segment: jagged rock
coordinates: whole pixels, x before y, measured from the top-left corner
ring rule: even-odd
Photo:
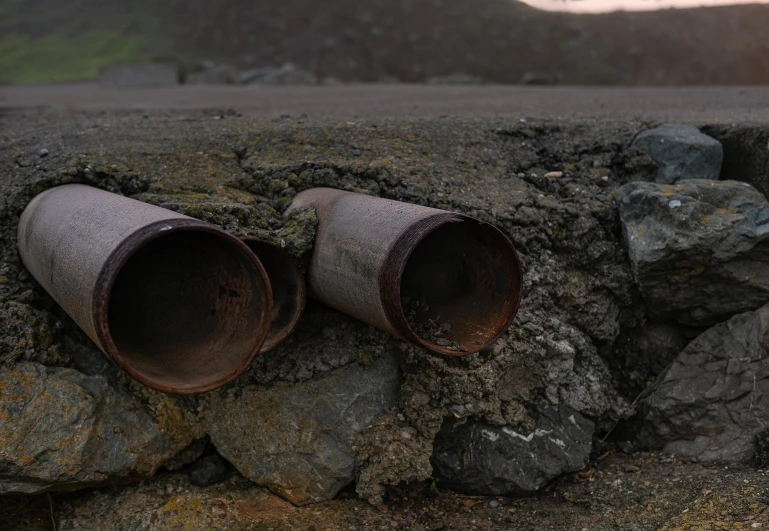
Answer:
[[[157,394],[148,408],[124,391],[113,389],[102,376],[86,376],[72,369],[49,368],[33,363],[20,363],[14,368],[0,373],[0,494],[74,490],[79,488],[152,475],[163,462],[201,434],[201,428],[165,395]]]
[[[238,396],[214,397],[211,404],[212,423],[210,429],[211,438],[218,451],[246,477],[299,505],[331,499],[344,487],[354,480],[355,458],[352,447],[355,438],[388,409],[396,405],[401,381],[395,356],[388,353],[373,361],[369,367],[353,364],[317,376],[311,380],[292,385],[278,385],[267,390],[254,386],[239,389]]]
[[[654,129],[643,131],[634,139],[632,146],[636,147],[649,154],[659,167],[655,181],[662,184],[673,184],[681,180],[696,179],[707,179],[718,180],[723,160],[723,148],[720,142],[702,133],[695,126],[679,124],[666,124]]]
[[[469,494],[492,495],[525,494],[535,492],[560,475],[581,470],[587,464],[591,448],[594,424],[566,405],[545,410],[536,420],[536,428],[527,433],[522,433],[507,426],[494,426],[481,421],[471,420],[456,425],[452,420],[446,423],[436,438],[433,461],[434,475],[440,479],[441,485]]]
[[[634,274],[652,319],[658,321],[674,320],[688,326],[711,326],[737,313],[756,309],[769,300],[769,202],[749,184],[733,181],[714,181],[692,180],[673,185],[663,185],[652,183],[629,183],[613,193],[618,206],[625,240]]]
[[[642,446],[664,447],[664,452],[695,457],[703,461],[718,461],[741,462],[750,460],[754,454],[754,439],[769,423],[769,304],[754,312],[740,314],[706,331],[690,343],[656,382],[642,401],[644,427],[639,438]]]

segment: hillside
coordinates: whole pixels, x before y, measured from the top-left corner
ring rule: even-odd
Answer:
[[[247,2],[242,0],[169,0],[162,4],[145,0],[79,0],[63,6],[54,0],[5,0],[0,12],[0,78],[16,82],[40,82],[92,77],[103,64],[160,57],[205,58],[246,68],[275,65],[288,61],[317,75],[347,81],[375,81],[385,79],[416,82],[463,72],[490,82],[515,84],[528,74],[542,74],[569,84],[769,84],[769,6],[758,5],[591,15],[544,12],[511,0],[295,0]]]

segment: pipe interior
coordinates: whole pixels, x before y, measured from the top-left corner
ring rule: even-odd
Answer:
[[[268,351],[284,340],[291,332],[303,311],[305,294],[303,276],[288,253],[270,244],[256,240],[244,240],[245,244],[256,254],[263,266],[270,280],[273,298],[273,307],[272,320],[268,336],[262,347],[262,352]]]
[[[504,329],[512,312],[516,311],[521,286],[519,263],[510,243],[494,227],[472,220],[465,220],[458,223],[450,223],[440,226],[421,241],[408,258],[401,280],[401,301],[410,327],[429,349],[451,354],[460,354],[477,351],[491,341]],[[449,329],[437,336],[430,331],[434,326]],[[449,341],[453,345],[441,345],[438,340]],[[456,348],[457,343],[463,348]]]
[[[110,334],[120,355],[142,377],[160,386],[183,390],[209,385],[232,376],[260,346],[259,325],[266,310],[265,288],[259,269],[246,252],[227,239],[207,231],[183,230],[167,234],[148,242],[131,256],[119,271],[110,292],[108,316]]]

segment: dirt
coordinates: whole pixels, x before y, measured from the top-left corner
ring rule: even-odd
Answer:
[[[643,311],[620,240],[617,216],[609,198],[612,190],[629,179],[649,180],[656,170],[643,155],[627,147],[636,132],[649,123],[598,121],[432,119],[344,121],[287,117],[275,120],[245,117],[234,111],[132,112],[11,113],[0,117],[0,195],[0,266],[7,281],[0,284],[0,314],[9,325],[0,348],[0,363],[8,367],[22,358],[51,365],[74,366],[74,351],[89,344],[86,337],[26,274],[15,251],[15,224],[27,200],[44,189],[67,182],[82,182],[164,206],[215,223],[237,234],[257,234],[283,241],[296,257],[307,256],[317,222],[311,211],[285,221],[281,215],[297,192],[315,186],[330,186],[464,213],[499,226],[516,245],[525,267],[525,299],[511,331],[491,349],[457,359],[435,356],[324,308],[311,309],[297,330],[296,339],[260,359],[242,380],[268,386],[281,381],[295,382],[395,347],[401,351],[404,380],[399,408],[374,423],[356,442],[359,494],[377,506],[349,497],[306,509],[295,508],[235,476],[227,483],[201,490],[191,486],[182,473],[154,478],[138,486],[54,496],[48,506],[62,530],[95,519],[133,530],[147,522],[156,529],[252,526],[256,529],[393,529],[529,529],[656,529],[663,525],[685,527],[698,518],[714,528],[721,522],[767,523],[762,497],[763,472],[749,469],[725,470],[644,454],[628,457],[611,452],[616,441],[596,444],[595,467],[561,480],[539,496],[511,500],[460,496],[440,490],[440,478],[429,478],[431,444],[445,417],[473,417],[497,425],[532,427],[531,410],[561,403],[575,408],[596,423],[598,441],[609,436],[618,422],[632,414],[633,389],[623,387],[623,336],[643,324]],[[38,507],[41,516],[46,504],[35,498],[6,506]],[[121,377],[120,385],[142,397],[140,386]],[[643,385],[655,375],[646,372],[635,385]]]
[[[536,496],[520,498],[464,496],[441,489],[439,479],[390,489],[384,502],[375,507],[356,497],[347,490],[335,501],[298,508],[235,474],[223,483],[206,488],[192,487],[183,472],[161,474],[139,485],[74,494],[21,498],[4,498],[0,511],[0,524],[4,529],[41,530],[53,529],[52,519],[60,530],[91,529],[97,521],[101,529],[122,530],[151,529],[232,529],[326,531],[386,530],[395,529],[423,530],[494,531],[503,529],[555,531],[674,530],[765,529],[769,524],[769,471],[728,467],[707,466],[647,453],[630,455],[611,452],[595,460],[586,470],[558,480]]]

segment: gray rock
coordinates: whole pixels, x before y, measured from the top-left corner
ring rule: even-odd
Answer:
[[[654,129],[644,131],[635,138],[632,145],[648,153],[658,165],[656,182],[664,184],[673,184],[681,180],[696,179],[707,179],[718,180],[723,160],[723,148],[720,142],[702,133],[695,126],[679,124],[666,124]]]
[[[536,429],[526,434],[505,426],[501,427],[473,420],[457,425],[452,422],[446,423],[436,439],[433,461],[435,476],[440,478],[441,485],[469,494],[492,495],[525,494],[535,492],[560,475],[581,470],[586,466],[592,445],[593,423],[565,405],[545,410],[537,420]]]
[[[430,77],[426,82],[427,85],[483,85],[485,82],[483,78],[465,73],[459,72],[447,75]]]
[[[170,86],[179,84],[179,70],[177,65],[173,63],[147,63],[143,64],[117,65],[106,67],[101,70],[99,74],[99,80],[101,85],[107,87],[127,87],[150,86]]]
[[[185,80],[185,84],[190,84],[197,85],[201,84],[210,85],[231,85],[240,83],[240,72],[235,68],[229,65],[224,64],[220,65],[213,65],[199,72],[195,72],[188,75]]]
[[[319,80],[311,73],[297,68],[291,63],[285,63],[279,67],[263,67],[242,72],[240,76],[240,82],[244,84],[271,85],[317,85]]]
[[[246,477],[299,505],[332,499],[341,489],[353,481],[355,458],[352,446],[355,438],[388,409],[396,406],[401,380],[397,363],[393,354],[387,354],[372,362],[368,368],[353,364],[317,376],[311,380],[293,385],[278,385],[267,390],[253,386],[239,389],[239,396],[214,397],[211,404],[212,424],[210,428],[211,439],[218,451]]]
[[[740,314],[706,331],[690,343],[655,383],[642,402],[644,424],[639,440],[643,446],[663,447],[664,452],[684,456],[695,457],[702,461],[745,462],[754,456],[754,439],[769,423],[769,304],[754,312]]]
[[[635,278],[648,307],[650,317],[657,321],[674,320],[688,326],[709,326],[741,312],[757,309],[769,300],[769,202],[749,184],[733,181],[714,181],[692,180],[673,185],[663,185],[652,183],[629,183],[613,193],[618,205],[624,236]]]
[[[192,484],[198,486],[203,487],[219,483],[227,479],[227,467],[225,461],[217,454],[213,454],[202,458],[193,463],[189,471],[189,477]]]
[[[152,475],[159,466],[200,434],[200,428],[185,420],[185,415],[165,396],[159,397],[151,407],[144,406],[127,393],[111,388],[102,376],[87,376],[70,369],[50,368],[34,363],[20,363],[15,368],[0,373],[0,494],[74,490],[79,488]]]

